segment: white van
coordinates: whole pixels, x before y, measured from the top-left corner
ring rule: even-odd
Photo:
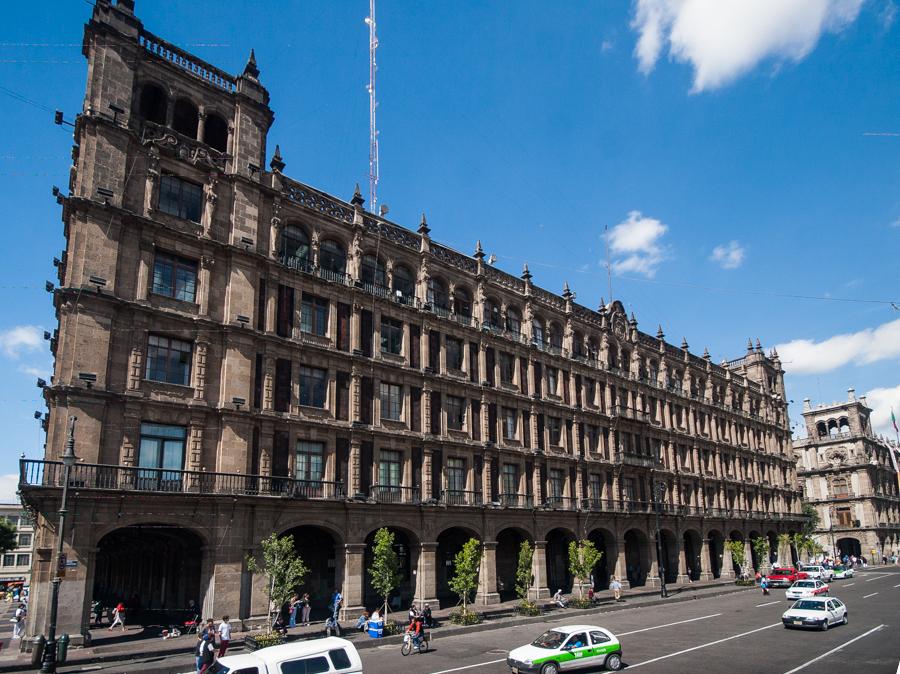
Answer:
[[[211,674],[322,674],[326,673],[359,674],[363,672],[361,660],[355,646],[349,641],[335,637],[322,638],[295,642],[264,648],[248,654],[239,654],[220,658],[210,670]]]

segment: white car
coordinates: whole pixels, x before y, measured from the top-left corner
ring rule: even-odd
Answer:
[[[834,573],[831,568],[825,567],[821,565],[806,565],[801,568],[802,571],[807,574],[808,577],[812,579],[818,579],[829,583],[834,577]]]
[[[829,591],[829,586],[820,580],[807,579],[797,581],[789,588],[785,592],[786,599],[793,600],[816,597],[822,595],[827,595]]]
[[[785,628],[804,627],[810,627],[827,630],[830,625],[839,624],[847,625],[848,621],[848,611],[845,605],[837,598],[819,597],[821,598],[802,599],[794,603],[791,608],[783,614],[782,621]]]
[[[234,674],[254,672],[256,674],[275,674],[291,672],[322,672],[348,674],[362,674],[363,670],[361,661],[355,646],[349,641],[334,636],[295,642],[263,648],[250,653],[225,656],[217,660],[209,671],[215,674]]]
[[[833,578],[834,580],[851,578],[854,577],[854,571],[852,567],[840,565],[838,565],[833,568],[834,575]]]
[[[601,627],[586,625],[558,626],[547,631],[528,645],[511,650],[508,654],[507,664],[513,674],[557,674],[562,670],[578,669],[583,667],[602,668],[615,671],[622,667],[622,650],[618,639],[609,631]]]

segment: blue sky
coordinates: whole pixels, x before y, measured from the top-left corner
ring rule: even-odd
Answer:
[[[685,337],[698,354],[707,346],[716,361],[742,355],[748,337],[779,349],[786,366],[794,422],[804,396],[820,402],[845,398],[848,386],[870,396],[882,431],[890,404],[900,411],[900,313],[884,301],[900,302],[896,270],[900,239],[900,18],[896,1],[812,0],[734,4],[711,0],[575,2],[427,2],[378,0],[381,181],[379,201],[390,205],[390,219],[413,228],[424,210],[435,238],[470,253],[479,238],[501,268],[518,273],[526,260],[540,286],[559,292],[567,279],[581,302],[594,308],[608,293],[604,264],[604,228],[608,228],[614,297],[622,300],[649,333],[660,323],[671,342]],[[71,134],[51,122],[56,107],[71,118],[81,105],[87,66],[81,54],[82,26],[92,10],[85,0],[50,3],[11,3],[0,33],[0,193],[6,218],[5,244],[0,251],[0,297],[7,308],[0,322],[0,419],[7,439],[0,465],[8,491],[20,452],[39,457],[42,439],[32,413],[42,407],[34,377],[51,372],[48,349],[40,334],[56,325],[44,280],[55,280],[51,260],[63,248],[62,225],[50,186],[67,186]],[[319,3],[244,1],[137,0],[137,13],[149,30],[236,74],[253,46],[276,116],[269,147],[280,144],[290,176],[348,199],[356,181],[365,186],[368,151],[366,0]]]

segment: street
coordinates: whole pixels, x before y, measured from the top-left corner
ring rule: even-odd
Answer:
[[[703,671],[707,674],[766,672],[780,673],[836,671],[895,674],[900,660],[900,640],[896,640],[897,603],[900,598],[900,569],[891,566],[887,571],[869,570],[850,580],[833,582],[831,595],[840,598],[849,608],[849,625],[832,627],[828,632],[784,629],[779,618],[790,605],[780,588],[765,597],[757,590],[661,606],[643,607],[603,614],[583,615],[574,613],[542,623],[488,630],[457,636],[442,636],[440,629],[433,633],[430,652],[403,657],[397,644],[360,649],[365,674],[450,674],[458,671],[473,674],[509,674],[504,660],[508,650],[528,642],[553,625],[579,623],[598,624],[612,630],[622,641],[625,669],[670,673]],[[126,663],[113,663],[61,669],[66,672],[93,671],[111,674],[142,672],[149,674],[191,671],[193,658],[187,655]]]

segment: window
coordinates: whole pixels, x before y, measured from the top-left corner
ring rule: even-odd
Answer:
[[[300,371],[300,405],[309,407],[324,408],[325,406],[327,389],[327,370],[319,368],[301,366]]]
[[[447,395],[447,425],[449,429],[456,430],[462,430],[465,422],[465,399],[459,397]]]
[[[506,440],[514,440],[517,436],[517,419],[518,417],[517,410],[513,408],[503,408],[503,438]]]
[[[393,269],[392,280],[395,294],[399,292],[403,298],[407,298],[412,297],[415,293],[415,285],[412,273],[405,265],[395,265]]]
[[[549,494],[551,498],[560,499],[563,495],[564,479],[563,470],[554,468],[548,471],[549,481]]]
[[[602,485],[599,474],[591,474],[589,477],[589,496],[592,501],[596,503],[600,502],[602,495]]]
[[[402,388],[400,385],[381,382],[380,387],[381,417],[383,419],[393,420],[397,421],[401,420],[403,398],[402,397]]]
[[[196,106],[188,100],[182,99],[178,99],[174,106],[172,128],[177,132],[196,140],[199,120],[199,114]]]
[[[279,283],[277,290],[276,319],[276,334],[281,337],[291,337],[294,322],[294,288]]]
[[[557,323],[551,323],[549,327],[549,344],[556,348],[562,348],[562,333],[561,329]]]
[[[447,461],[446,473],[447,477],[447,489],[451,492],[460,492],[465,491],[466,485],[466,464],[465,459],[461,458],[449,457]]]
[[[152,287],[152,293],[168,296],[180,301],[195,302],[197,278],[197,262],[163,253],[156,253],[154,264]]]
[[[503,494],[517,494],[519,489],[519,467],[517,464],[503,463],[501,471],[501,487]]]
[[[501,382],[505,384],[512,385],[513,383],[515,368],[515,358],[513,355],[506,352],[500,352],[499,356],[500,374]]]
[[[434,309],[445,312],[449,312],[450,306],[449,297],[446,285],[440,279],[434,278],[429,278],[427,286],[427,301]]]
[[[603,633],[598,631],[591,631],[590,633],[591,639],[593,644],[601,644],[609,642],[610,638]]]
[[[532,322],[533,339],[533,343],[540,345],[544,343],[544,328],[543,324],[539,319],[535,318]]]
[[[400,355],[402,348],[402,340],[403,326],[402,322],[392,319],[386,318],[382,318],[381,327],[381,352]]]
[[[289,412],[291,403],[291,392],[292,362],[288,359],[277,358],[275,365],[275,378],[273,394],[273,403],[274,411],[279,412]]]
[[[191,364],[192,343],[172,338],[151,334],[148,338],[147,365],[146,376],[148,380],[164,382],[179,385],[189,385]]]
[[[199,185],[170,174],[164,174],[160,180],[160,186],[158,207],[160,211],[181,218],[196,222],[200,222],[202,210],[202,187]]]
[[[502,328],[501,314],[500,308],[493,300],[486,300],[484,306],[483,320],[485,324],[493,328],[500,329]]]
[[[589,646],[586,633],[578,633],[571,636],[568,640],[564,647],[564,648],[568,649],[579,648],[583,648]]]
[[[461,371],[463,367],[463,344],[461,340],[447,336],[446,341],[446,365],[448,370],[452,370]]]
[[[319,260],[320,268],[328,272],[344,274],[346,267],[346,254],[343,247],[338,243],[332,240],[325,240],[320,245]]]
[[[20,516],[11,515],[4,518],[12,527],[17,528],[20,522]]]
[[[460,288],[454,290],[454,309],[456,314],[467,317],[472,317],[472,306],[470,296],[467,290]]]
[[[549,395],[558,395],[559,372],[557,368],[548,366],[546,369],[547,375],[547,391]]]
[[[558,417],[547,417],[547,424],[549,435],[549,445],[560,445],[561,439],[561,419]]]
[[[335,669],[342,669],[351,667],[351,662],[344,649],[329,650],[329,656]]]
[[[364,255],[362,259],[361,270],[361,279],[363,283],[382,288],[387,287],[386,273],[384,264],[380,259],[373,255]]]
[[[163,89],[154,84],[149,83],[144,85],[141,92],[139,112],[140,116],[146,120],[162,125],[166,125],[167,105],[167,96]]]
[[[834,480],[833,485],[834,494],[834,498],[848,498],[850,495],[847,480],[843,478],[839,478]]]
[[[293,266],[298,266],[305,269],[309,261],[310,247],[309,237],[303,229],[294,225],[287,225],[282,233],[281,244],[281,254],[283,263]]]
[[[329,303],[327,299],[318,297],[304,293],[302,298],[301,315],[301,331],[305,333],[325,337],[327,334],[328,325]]]
[[[3,554],[3,567],[11,566],[10,567],[15,565],[15,554]]]
[[[212,148],[221,152],[227,152],[228,126],[224,119],[217,115],[213,114],[208,114],[204,126],[204,142]]]
[[[138,470],[139,487],[144,489],[165,487],[173,489],[175,483],[180,484],[180,476],[176,471],[182,471],[184,464],[184,456],[187,431],[185,427],[165,425],[153,423],[141,423],[141,430],[138,463],[139,467],[147,470]]]
[[[21,533],[18,537],[18,547],[27,547],[31,546],[32,542],[32,534],[28,533]]]
[[[399,486],[402,484],[401,477],[401,452],[393,450],[381,450],[380,455],[378,469],[378,480],[380,485],[385,486]]]
[[[517,309],[508,306],[506,317],[506,330],[518,335],[521,331],[521,315]]]
[[[319,442],[297,441],[297,450],[296,478],[300,480],[313,481],[321,481],[324,476],[324,443]]]
[[[319,674],[330,671],[330,666],[327,659],[323,656],[316,656],[307,658],[282,662],[278,665],[282,674]]]
[[[596,396],[597,384],[594,379],[587,379],[585,389],[585,400],[587,405],[594,406],[596,405]]]

